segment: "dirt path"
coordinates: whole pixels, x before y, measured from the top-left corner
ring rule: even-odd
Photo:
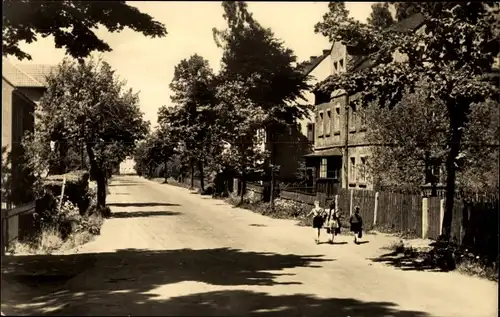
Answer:
[[[25,314],[44,313],[48,315],[196,315],[200,316],[223,315],[334,316],[389,316],[490,317],[497,316],[498,284],[454,273],[437,273],[400,270],[371,260],[385,251],[379,249],[395,239],[386,236],[367,235],[368,244],[354,245],[349,237],[341,236],[337,245],[314,244],[312,229],[296,226],[294,221],[273,219],[227,205],[221,201],[193,194],[187,189],[153,183],[137,177],[117,177],[110,187],[109,204],[115,216],[104,223],[101,236],[81,249],[78,254],[50,257],[57,265],[77,267],[83,262],[89,268],[60,285],[56,292],[35,299],[24,307]]]

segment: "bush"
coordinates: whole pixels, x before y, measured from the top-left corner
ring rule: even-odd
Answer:
[[[90,204],[88,191],[89,189],[89,174],[85,171],[75,171],[62,175],[52,175],[46,178],[43,182],[43,186],[44,192],[49,192],[56,197],[61,195],[62,188],[64,177],[66,177],[66,182],[64,195],[74,204],[78,206],[81,215],[85,214]]]
[[[275,200],[275,212],[285,218],[305,218],[312,208],[310,205],[301,203],[294,201],[279,198]]]

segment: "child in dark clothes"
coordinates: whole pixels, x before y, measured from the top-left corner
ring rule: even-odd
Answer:
[[[318,245],[320,241],[320,233],[322,226],[323,228],[325,214],[325,210],[319,206],[319,201],[315,201],[315,206],[310,212],[308,215],[309,216],[313,215],[313,228],[318,231],[317,232],[317,237],[315,241]]]
[[[358,239],[362,237],[362,232],[363,224],[361,215],[359,214],[360,210],[360,206],[355,206],[355,210],[354,214],[350,217],[350,230],[354,235],[354,243],[358,244]]]

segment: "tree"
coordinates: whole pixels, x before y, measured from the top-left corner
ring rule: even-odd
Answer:
[[[247,93],[243,103],[257,107],[267,114],[266,120],[261,122],[261,128],[265,131],[266,139],[270,141],[271,151],[270,160],[266,163],[270,168],[266,168],[269,174],[274,167],[276,147],[275,136],[295,126],[296,121],[307,115],[308,106],[300,105],[297,101],[304,100],[303,92],[310,88],[307,83],[308,77],[303,75],[301,68],[301,64],[297,64],[297,59],[292,50],[285,47],[282,41],[276,39],[273,32],[259,24],[248,10],[245,2],[239,1],[237,2],[223,2],[224,18],[227,23],[227,28],[222,30],[214,29],[214,38],[218,46],[223,49],[222,63],[219,78],[223,85],[229,84],[221,90],[235,86],[251,84],[243,90]],[[252,80],[240,80],[245,77]]]
[[[413,2],[393,2],[394,7],[396,12],[395,15],[396,21],[401,21],[415,14],[420,12],[418,6]]]
[[[376,3],[371,6],[372,10],[370,15],[366,21],[373,26],[378,28],[383,29],[387,28],[393,24],[394,24],[394,20],[391,13],[389,9],[389,3],[385,2],[380,3]]]
[[[177,141],[183,143],[183,150],[189,159],[191,167],[191,178],[192,186],[194,181],[194,169],[196,164],[200,173],[201,189],[204,190],[204,168],[207,164],[212,154],[218,152],[220,141],[214,125],[216,115],[213,110],[215,102],[215,88],[214,75],[208,61],[199,55],[195,54],[188,59],[184,59],[175,67],[174,76],[170,87],[174,93],[170,98],[176,107],[169,107],[163,106],[159,111],[158,121],[162,127],[168,128],[171,134]]]
[[[4,0],[3,5],[3,39],[2,46],[3,56],[13,55],[20,59],[31,59],[31,56],[19,48],[19,43],[23,41],[30,43],[37,41],[36,35],[46,37],[50,35],[54,36],[56,48],[64,47],[69,55],[76,58],[82,58],[88,56],[92,51],[107,52],[112,50],[110,46],[96,35],[92,29],[103,26],[110,32],[119,32],[126,27],[150,37],[163,37],[168,33],[162,23],[154,21],[152,17],[127,4],[123,1],[48,1],[26,0]]]
[[[246,80],[242,79],[235,81],[221,83],[217,88],[217,97],[218,103],[216,108],[219,115],[216,120],[216,125],[221,128],[221,139],[228,144],[219,156],[224,165],[233,167],[240,176],[241,183],[240,196],[240,203],[243,203],[243,199],[248,175],[253,172],[262,168],[262,164],[267,155],[266,151],[257,145],[262,141],[262,135],[256,132],[261,128],[263,123],[267,120],[267,115],[261,108],[257,107],[253,104],[252,100],[247,97],[248,89],[253,85],[247,82],[253,79],[248,77]]]
[[[450,132],[447,142],[446,167],[446,200],[443,224],[443,236],[450,238],[452,215],[456,185],[457,161],[460,157],[463,145],[463,134],[470,112],[475,106],[488,99],[498,98],[497,85],[484,75],[492,71],[493,59],[498,55],[498,34],[494,28],[496,24],[499,10],[498,4],[475,3],[469,2],[447,3],[414,3],[424,18],[425,27],[419,32],[410,31],[404,32],[393,29],[381,30],[348,18],[342,19],[342,23],[332,25],[330,19],[316,24],[316,30],[333,40],[342,40],[346,45],[357,47],[357,51],[370,56],[372,67],[359,72],[349,72],[331,77],[319,84],[318,88],[326,92],[338,89],[343,89],[350,94],[362,92],[359,101],[366,103],[376,102],[379,106],[393,108],[402,98],[407,88],[412,92],[421,80],[429,82],[429,99],[441,102],[446,110],[448,120],[447,124]],[[396,50],[408,57],[400,62],[392,60]]]
[[[368,127],[367,139],[370,144],[380,145],[372,148],[370,160],[370,173],[373,177],[376,185],[385,188],[400,188],[419,189],[424,182],[426,168],[431,166],[433,162],[442,162],[446,152],[446,139],[448,130],[446,124],[446,112],[442,104],[430,101],[425,86],[419,88],[413,93],[406,93],[399,104],[394,109],[380,108],[375,106],[369,107],[366,114]]]
[[[140,110],[138,95],[129,90],[124,90],[124,82],[119,81],[111,67],[105,62],[96,62],[92,60],[85,62],[77,62],[66,59],[58,66],[57,71],[48,76],[48,88],[36,110],[37,119],[35,125],[35,130],[40,137],[37,141],[48,146],[51,140],[60,146],[85,149],[89,160],[91,177],[97,181],[97,193],[98,207],[104,207],[106,202],[106,190],[107,178],[111,168],[133,154],[137,141],[143,138],[148,130],[148,122],[143,121],[143,115]]]

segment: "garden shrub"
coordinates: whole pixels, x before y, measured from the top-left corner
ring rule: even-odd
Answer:
[[[55,197],[60,196],[62,190],[63,180],[66,176],[66,182],[64,195],[74,204],[78,206],[80,214],[83,215],[87,210],[90,204],[88,192],[89,188],[89,173],[85,171],[76,171],[62,175],[51,175],[46,178],[43,183],[44,192],[51,192]]]

